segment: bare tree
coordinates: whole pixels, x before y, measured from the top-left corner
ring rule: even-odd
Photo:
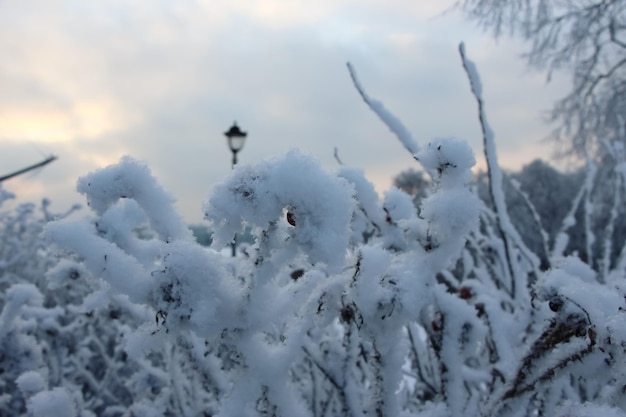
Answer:
[[[554,71],[562,71],[572,77],[572,90],[556,102],[549,115],[550,121],[555,123],[554,136],[562,146],[562,150],[567,154],[583,155],[587,152],[597,155],[607,151],[603,141],[626,141],[624,115],[626,111],[626,1],[616,0],[460,0],[456,3],[467,15],[496,37],[508,34],[520,36],[528,42],[529,48],[525,56],[530,67],[547,72],[549,81]]]

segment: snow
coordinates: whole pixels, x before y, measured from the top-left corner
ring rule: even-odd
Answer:
[[[119,163],[94,172],[84,177],[79,178],[77,185],[77,191],[86,196],[88,204],[97,214],[102,215],[113,205],[117,203],[122,199],[133,199],[143,210],[153,228],[163,240],[186,239],[191,238],[191,233],[183,221],[182,216],[178,215],[173,207],[174,199],[170,196],[159,186],[146,165],[128,156],[121,159]]]
[[[452,239],[458,236],[464,236],[471,230],[477,226],[477,221],[479,209],[478,203],[472,194],[467,189],[457,189],[440,194],[435,194],[425,199],[422,208],[421,214],[432,226],[430,230],[431,235],[435,240],[435,242],[444,242]]]
[[[28,398],[38,393],[47,389],[47,384],[43,377],[39,372],[35,371],[27,371],[20,375],[16,381],[17,384],[23,395]]]
[[[168,327],[181,330],[190,327],[197,334],[204,337],[215,337],[226,327],[235,326],[237,317],[236,302],[241,295],[241,290],[234,281],[230,280],[221,263],[222,255],[206,251],[202,248],[190,242],[182,241],[170,244],[163,260],[162,270],[153,273],[153,289],[152,298],[156,310],[166,312]],[[228,318],[236,320],[229,324]]]
[[[615,408],[604,405],[600,405],[589,403],[579,404],[563,406],[558,409],[557,413],[558,416],[567,417],[626,417],[626,412],[620,410]]]
[[[127,295],[137,302],[145,302],[151,285],[151,279],[136,258],[128,254],[115,244],[99,236],[94,226],[84,221],[63,220],[50,223],[46,229],[44,236],[50,241],[62,246],[80,255],[84,260],[84,264],[89,270],[98,272],[113,288]]]
[[[252,226],[254,230],[267,229],[270,224],[282,222],[286,239],[293,239],[304,250],[312,263],[323,262],[331,268],[337,268],[342,265],[350,237],[349,224],[355,204],[352,188],[348,182],[324,172],[316,161],[297,150],[292,150],[283,156],[260,164],[247,166],[243,165],[237,166],[232,176],[224,182],[215,186],[212,196],[204,205],[205,218],[211,223],[214,229],[214,246],[219,247],[231,241],[235,233],[241,231],[244,224]],[[294,223],[287,228],[283,220],[288,212]]]
[[[541,279],[540,286],[547,298],[557,296],[563,297],[565,305],[562,311],[576,314],[583,314],[588,317],[591,323],[602,324],[614,316],[621,316],[626,309],[626,301],[623,295],[609,287],[597,285],[595,272],[577,258],[569,257],[560,262],[560,267],[549,272]],[[595,330],[600,338],[610,336],[605,331],[604,326],[597,325]]]
[[[48,417],[52,416],[59,417],[77,417],[77,413],[75,405],[70,395],[65,388],[55,388],[49,391],[43,391],[36,394],[28,400],[27,406],[29,411],[33,417]]]
[[[129,157],[78,179],[78,188],[88,202],[90,214],[48,222],[43,235],[61,259],[55,267],[39,269],[33,282],[13,282],[1,275],[0,339],[15,395],[0,397],[0,413],[16,403],[34,416],[132,415],[150,417],[169,415],[373,415],[442,417],[485,415],[515,416],[541,414],[558,416],[621,415],[626,335],[624,270],[611,270],[605,283],[596,269],[575,256],[565,256],[568,217],[550,259],[551,270],[541,271],[508,217],[493,134],[487,122],[478,71],[460,46],[461,57],[478,105],[490,175],[495,213],[481,202],[471,188],[474,153],[464,141],[438,137],[421,147],[392,113],[366,93],[351,66],[347,66],[359,95],[411,154],[407,160],[420,163],[432,178],[430,193],[415,207],[412,197],[393,187],[380,198],[362,171],[342,166],[336,172],[324,169],[313,157],[297,149],[255,164],[240,164],[211,193],[201,208],[214,233],[214,250],[197,245],[177,211],[173,199],[157,182],[146,165]],[[242,230],[249,228],[255,241],[234,259],[218,252]],[[32,215],[35,206],[23,206],[21,214]],[[588,199],[588,212],[599,209]],[[590,195],[580,192],[576,205]],[[595,404],[578,404],[591,397]]]
[[[351,240],[355,242],[362,241],[366,241],[372,236],[384,225],[386,221],[384,212],[381,207],[378,195],[372,183],[366,179],[362,170],[342,166],[337,175],[350,183],[354,190],[354,197],[357,203],[357,208],[353,214],[352,225],[352,233]]]
[[[421,163],[424,168],[434,180],[443,181],[442,186],[463,186],[470,182],[472,178],[471,168],[475,165],[475,158],[472,150],[466,142],[455,138],[438,138],[431,141],[428,146],[417,154],[417,158]]]
[[[75,277],[99,276],[111,289],[101,288],[84,299],[82,309],[105,307],[108,291],[127,295],[131,303],[148,304],[156,316],[125,337],[125,349],[136,360],[188,335],[224,345],[240,358],[228,366],[241,368],[231,376],[234,385],[222,402],[221,415],[242,414],[257,402],[250,400],[264,395],[280,415],[306,415],[307,409],[289,380],[293,364],[299,361],[306,341],[313,333],[325,334],[324,326],[336,326],[339,311],[349,311],[342,320],[357,329],[383,360],[377,369],[368,409],[394,415],[401,410],[395,393],[400,385],[407,345],[396,343],[408,318],[415,318],[431,299],[427,294],[438,270],[456,259],[468,233],[476,227],[479,205],[466,186],[474,159],[470,148],[456,139],[435,140],[420,155],[436,177],[433,194],[424,201],[419,215],[410,197],[395,188],[386,193],[382,201],[359,171],[343,168],[337,173],[326,172],[313,158],[297,150],[257,164],[237,166],[230,177],[216,186],[204,206],[205,216],[214,230],[214,245],[219,248],[248,225],[257,241],[248,249],[249,257],[233,260],[199,246],[176,231],[177,217],[170,213],[171,208],[155,210],[148,201],[166,201],[166,196],[143,165],[126,157],[116,165],[81,178],[79,188],[86,194],[96,218],[50,222],[45,231],[46,239],[79,256],[79,266],[65,260],[47,274],[52,288],[61,288]],[[345,399],[355,406],[360,395],[354,380]],[[133,231],[148,223],[148,239],[138,239]],[[347,354],[358,359],[357,346],[350,342]],[[393,251],[406,250],[410,256],[395,259]],[[420,244],[428,238],[436,247],[427,250]],[[417,277],[410,270],[421,270]],[[150,238],[150,230],[158,233]]]
[[[6,292],[5,304],[0,316],[0,340],[3,340],[11,329],[14,321],[18,318],[21,311],[25,306],[41,306],[43,303],[43,297],[37,287],[31,284],[13,284]]]
[[[48,288],[53,289],[59,289],[66,285],[70,285],[71,281],[79,279],[84,279],[87,273],[83,266],[67,259],[61,259],[53,268],[46,272],[46,276],[48,284]]]

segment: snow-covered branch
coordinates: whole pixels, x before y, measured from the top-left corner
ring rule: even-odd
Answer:
[[[618,247],[619,209],[624,196],[623,165],[616,163],[613,172],[619,192],[610,197],[593,191],[597,183],[589,176],[569,215],[576,217],[582,204],[591,219],[604,212],[608,233],[588,254],[600,253],[602,262],[585,262],[571,254],[559,236],[551,254],[545,253],[548,239],[542,232],[540,254],[531,253],[510,220],[493,134],[488,125],[478,73],[460,45],[461,58],[478,106],[489,170],[491,204],[481,203],[471,185],[474,152],[459,139],[434,139],[419,148],[400,121],[367,93],[349,64],[349,71],[357,92],[432,177],[429,191],[417,208],[411,196],[396,188],[379,196],[361,171],[341,165],[336,173],[323,169],[314,158],[296,150],[256,164],[240,165],[212,191],[202,208],[213,233],[212,248],[195,243],[169,197],[145,165],[129,157],[79,179],[79,191],[85,195],[91,212],[81,218],[52,220],[45,206],[39,219],[32,204],[0,215],[0,404],[0,415],[42,416],[50,409],[57,415],[130,417],[217,416],[412,416],[419,417],[552,415],[582,417],[587,409],[621,415],[626,381],[623,348],[626,344],[624,248]],[[248,229],[254,241],[235,258],[220,253],[235,233]],[[539,233],[543,219],[527,200]],[[566,236],[576,224],[567,219],[559,235]],[[539,271],[538,255],[548,258],[549,270]],[[44,241],[38,237],[45,224]]]

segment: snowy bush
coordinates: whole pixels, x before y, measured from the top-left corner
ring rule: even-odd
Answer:
[[[45,284],[45,271],[54,265],[56,259],[49,255],[40,235],[46,222],[55,216],[48,211],[49,202],[44,199],[39,211],[33,203],[21,204],[14,208],[0,211],[0,409],[0,415],[13,415],[24,411],[26,395],[31,390],[18,379],[23,373],[38,371],[45,368],[46,352],[41,340],[46,331],[44,327],[58,316],[59,310],[45,308],[46,301],[40,290]],[[0,187],[0,205],[15,196]]]
[[[0,211],[0,282],[2,289],[0,296],[0,416],[115,416],[130,415],[133,406],[147,397],[152,401],[165,391],[156,390],[154,381],[163,380],[166,358],[154,356],[135,361],[123,350],[122,337],[148,317],[148,308],[129,304],[126,297],[110,294],[110,290],[91,277],[84,267],[69,257],[60,260],[51,254],[41,237],[42,228],[50,221],[63,218],[75,210],[74,206],[68,213],[54,214],[48,211],[48,202],[44,201],[39,211],[31,203]],[[12,196],[0,189],[3,196]]]
[[[530,251],[509,219],[495,149],[494,135],[487,122],[477,70],[461,49],[462,61],[478,104],[487,160],[492,209],[481,203],[469,187],[474,157],[466,143],[455,139],[436,139],[421,147],[397,118],[365,92],[351,66],[349,70],[358,93],[431,177],[431,189],[417,210],[410,196],[394,188],[380,198],[360,171],[343,166],[336,172],[324,171],[314,159],[296,150],[259,164],[237,166],[231,176],[215,187],[203,210],[213,232],[213,247],[219,249],[245,228],[251,230],[256,242],[234,259],[198,245],[147,166],[129,157],[79,179],[78,186],[93,213],[82,219],[63,219],[47,224],[44,237],[58,247],[65,258],[47,273],[48,293],[38,283],[13,283],[4,296],[0,325],[2,353],[11,356],[11,379],[3,378],[1,411],[33,415],[172,416],[541,416],[624,415],[625,397],[624,261],[587,263],[562,251],[570,222],[565,223],[549,254],[550,269],[543,272],[537,255]],[[618,191],[623,193],[625,171],[616,163]],[[619,206],[611,205],[608,218],[617,218]]]
[[[126,342],[130,354],[138,356],[158,347],[174,349],[194,360],[187,372],[201,372],[203,392],[194,394],[198,387],[183,379],[172,381],[183,414],[196,416],[202,409],[227,415],[272,411],[280,415],[305,415],[315,408],[324,407],[336,414],[360,412],[367,395],[374,400],[366,407],[386,415],[396,415],[401,409],[396,393],[401,381],[406,349],[398,349],[397,341],[404,339],[404,327],[432,302],[435,273],[447,266],[461,250],[466,233],[477,223],[478,203],[464,185],[474,158],[463,142],[441,139],[419,154],[436,173],[438,190],[425,205],[422,219],[416,215],[409,197],[394,190],[381,202],[373,202],[366,215],[381,219],[382,238],[365,244],[353,238],[352,221],[363,227],[361,219],[355,216],[360,205],[359,194],[374,189],[353,171],[344,176],[326,173],[309,157],[294,150],[275,160],[238,168],[228,180],[217,186],[205,206],[205,216],[213,224],[215,245],[225,244],[244,226],[252,227],[256,240],[249,257],[233,261],[196,244],[172,207],[170,198],[155,184],[146,167],[130,158],[80,179],[79,187],[98,216],[93,219],[56,222],[47,226],[46,237],[78,254],[92,275],[100,277],[115,291],[127,294],[132,302],[149,305],[155,314]],[[298,385],[312,383],[310,372],[329,376],[337,371],[326,364],[326,355],[335,355],[345,371],[320,384],[342,381],[336,388],[318,396],[303,395]],[[145,221],[155,231],[153,240],[138,240],[131,231]],[[305,366],[318,365],[301,375]],[[322,339],[332,344],[324,350]],[[353,374],[358,365],[364,374]],[[360,193],[352,181],[359,182]]]

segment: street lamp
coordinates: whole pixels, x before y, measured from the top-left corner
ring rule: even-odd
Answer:
[[[242,131],[235,121],[228,131],[224,132],[224,134],[227,138],[229,147],[233,154],[232,165],[233,169],[237,163],[237,153],[242,149],[246,139],[247,133]]]
[[[227,138],[229,147],[232,152],[233,156],[232,163],[232,170],[237,163],[237,153],[243,148],[247,134],[247,132],[243,132],[238,126],[235,121],[228,131],[224,132],[224,134]],[[232,256],[236,257],[237,235],[234,235],[233,241],[231,245],[232,251]]]

